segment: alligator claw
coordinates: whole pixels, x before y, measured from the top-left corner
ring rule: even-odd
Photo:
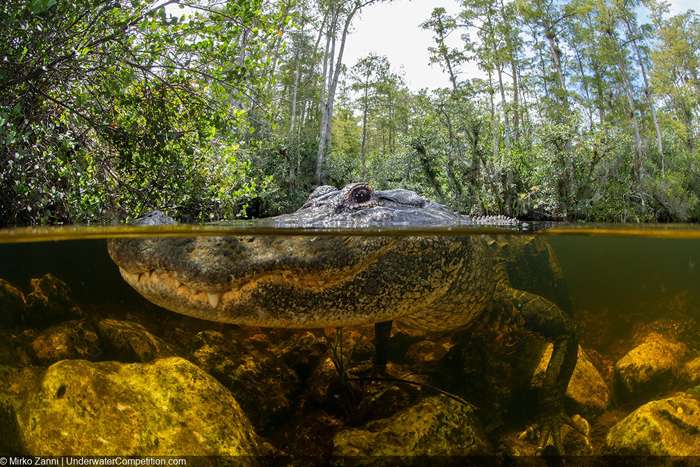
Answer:
[[[522,439],[529,439],[537,442],[537,453],[544,456],[559,456],[571,453],[572,444],[576,452],[582,451],[587,452],[592,450],[589,438],[590,426],[584,418],[578,415],[570,417],[563,412],[551,413],[542,416],[538,422],[530,426],[518,436]]]
[[[544,417],[540,423],[540,434],[538,444],[538,452],[543,455],[564,455],[564,446],[562,442],[562,431],[564,426],[571,426],[567,416],[563,413]]]

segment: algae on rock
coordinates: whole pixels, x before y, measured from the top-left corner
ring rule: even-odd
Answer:
[[[70,287],[64,282],[52,274],[46,274],[39,278],[35,278],[30,281],[32,290],[26,297],[26,312],[24,318],[24,324],[36,327],[46,327],[63,321],[82,317],[82,311],[76,306],[71,294]]]
[[[685,344],[676,341],[656,332],[651,332],[644,339],[642,343],[631,350],[615,364],[615,373],[619,389],[626,395],[641,398],[658,394],[671,387],[682,364],[687,348]]]
[[[391,417],[371,422],[359,429],[347,429],[334,436],[334,456],[447,456],[486,455],[492,452],[490,444],[472,406],[466,405],[448,397],[440,395],[427,398],[412,406],[397,413]]]
[[[606,438],[607,449],[611,454],[628,455],[681,456],[697,456],[700,452],[700,400],[687,393],[680,393],[671,397],[647,403],[637,409],[612,427]]]
[[[299,391],[300,381],[296,373],[284,363],[278,354],[273,353],[269,345],[256,343],[255,338],[238,329],[232,328],[222,332],[211,330],[203,331],[196,334],[192,341],[191,361],[211,375],[238,397],[238,400],[256,428],[263,429],[272,420],[291,409],[295,394]]]
[[[25,393],[27,398],[15,406],[18,439],[16,449],[27,455],[200,455],[248,456],[259,454],[263,444],[233,396],[212,377],[184,359],[172,357],[145,364],[141,363],[93,362],[82,360],[63,360],[49,367],[37,387]]]
[[[103,342],[104,350],[109,358],[123,362],[147,362],[159,357],[173,356],[174,352],[167,343],[152,334],[143,326],[137,322],[112,319],[101,319],[97,324],[97,331]]]
[[[684,381],[691,386],[700,385],[700,357],[696,357],[685,364],[681,371],[681,375]]]
[[[25,308],[25,297],[21,291],[5,280],[0,278],[0,327],[11,327],[16,326],[24,320]]]
[[[71,320],[50,327],[41,332],[30,344],[36,361],[42,365],[48,365],[64,359],[81,359],[96,360],[101,356],[102,352],[98,335],[89,323],[85,320]]]

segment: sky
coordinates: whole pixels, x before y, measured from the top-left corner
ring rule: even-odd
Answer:
[[[430,17],[432,10],[437,7],[444,7],[448,13],[454,14],[458,9],[458,0],[394,0],[393,2],[381,3],[367,7],[354,22],[354,30],[348,38],[343,62],[351,67],[360,58],[370,53],[387,56],[394,72],[403,70],[408,87],[414,91],[424,88],[434,88],[445,87],[449,85],[447,74],[443,72],[438,64],[430,65],[428,47],[433,45],[432,34],[428,31],[423,30],[418,26]],[[697,0],[672,0],[671,5],[671,14],[678,14],[692,8],[698,10]],[[462,68],[463,77],[481,77],[482,75],[474,63]],[[460,35],[456,34],[451,40],[458,43]]]

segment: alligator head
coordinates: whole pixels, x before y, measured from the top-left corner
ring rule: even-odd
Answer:
[[[214,321],[268,327],[311,328],[366,324],[394,319],[427,307],[446,292],[470,259],[470,242],[459,239],[433,236],[284,235],[277,235],[174,238],[114,239],[108,242],[110,256],[117,264],[124,279],[147,299],[163,307],[186,315]],[[459,215],[408,190],[373,191],[367,184],[352,184],[342,189],[326,186],[316,188],[302,208],[294,213],[267,219],[265,226],[345,228],[405,225],[416,226],[453,225],[457,223],[476,223],[474,219]],[[142,219],[141,224],[162,224],[175,223],[171,219],[157,212]],[[499,218],[491,221],[512,224],[511,219]]]

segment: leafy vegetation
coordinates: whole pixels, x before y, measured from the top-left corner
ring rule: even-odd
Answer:
[[[271,215],[296,208],[315,185],[367,180],[378,188],[408,187],[468,213],[595,221],[700,221],[700,121],[700,16],[691,11],[672,17],[665,3],[653,0],[461,0],[458,15],[437,7],[421,26],[432,33],[431,60],[447,74],[450,85],[443,89],[411,91],[386,57],[370,55],[353,64],[344,64],[344,50],[359,13],[382,0],[7,0],[0,5],[0,225],[107,222],[130,219],[156,208],[188,221]],[[484,78],[466,79],[461,71],[469,63],[477,64]],[[462,36],[458,45],[447,37]]]

